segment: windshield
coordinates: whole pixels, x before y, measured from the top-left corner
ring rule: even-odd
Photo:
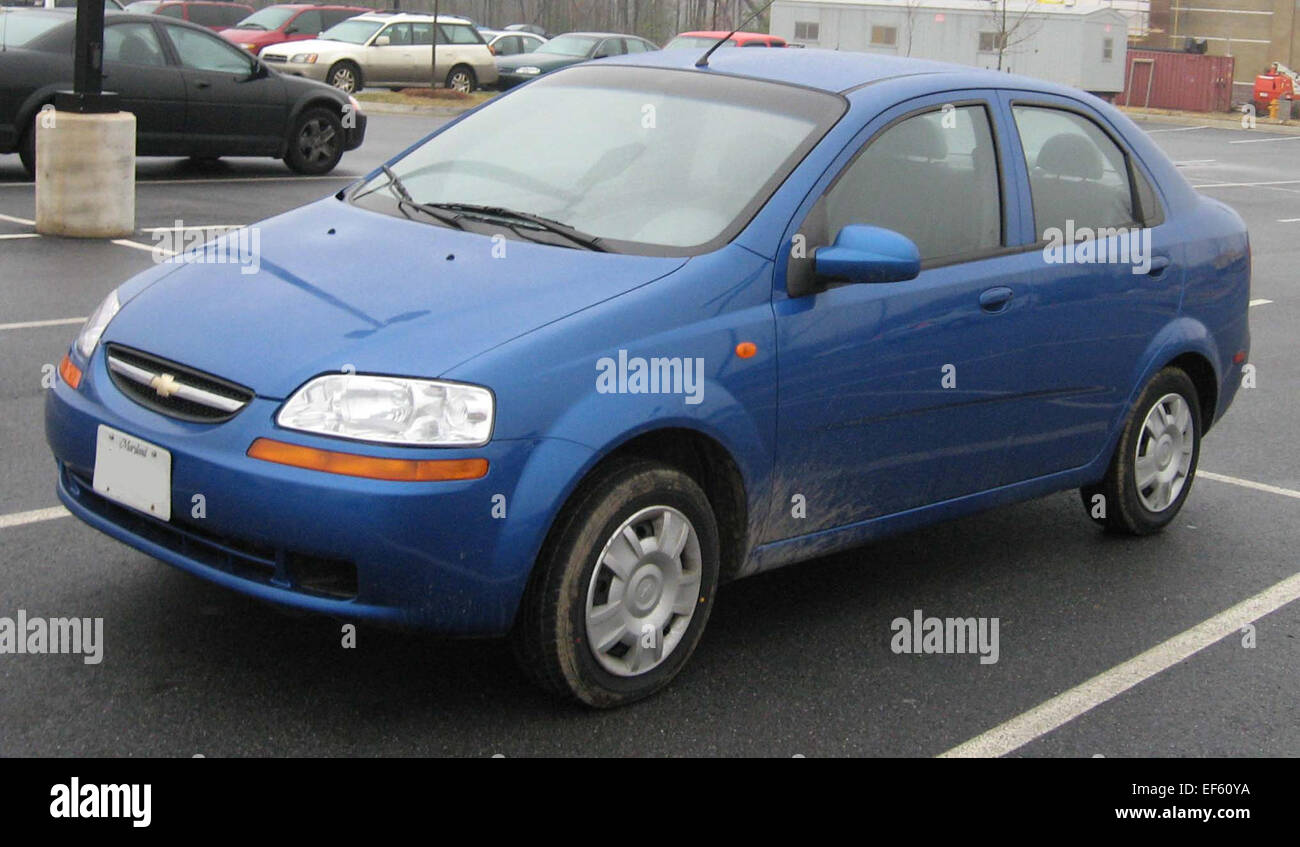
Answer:
[[[272,31],[277,29],[294,16],[297,10],[273,7],[268,7],[244,18],[236,24],[234,28]]]
[[[700,252],[733,237],[786,175],[844,111],[843,99],[833,95],[754,80],[672,70],[580,66],[543,78],[461,120],[392,165],[414,201],[499,207],[549,218],[601,239],[603,246],[622,251],[680,255]],[[354,196],[382,197],[387,176],[382,174],[358,189]]]
[[[535,52],[571,56],[586,56],[599,39],[594,37],[565,35],[555,38],[538,48]]]
[[[352,19],[344,21],[322,32],[319,38],[325,40],[332,40],[356,44],[363,44],[383,25],[383,21],[361,20]]]
[[[136,2],[128,3],[125,8],[127,11],[144,14],[150,13],[160,5],[162,4],[156,0],[136,0]]]
[[[701,36],[678,36],[669,42],[664,49],[688,48],[697,48],[706,49],[712,46],[721,39]],[[727,47],[733,47],[738,46],[734,39],[730,39],[722,46]]]
[[[60,24],[66,23],[70,18],[56,15],[32,14],[24,14],[5,11],[0,13],[0,46],[7,48],[23,47]]]

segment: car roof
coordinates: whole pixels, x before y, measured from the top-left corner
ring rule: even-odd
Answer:
[[[952,63],[868,53],[808,48],[801,50],[751,51],[747,50],[720,50],[710,55],[708,68],[696,68],[695,64],[702,55],[689,50],[663,50],[646,53],[622,55],[601,60],[607,64],[671,68],[721,73],[819,89],[833,93],[840,93],[885,79],[940,74],[955,76],[958,80],[945,80],[946,84],[1004,87],[1010,82],[1017,86],[1046,91],[1070,91],[1062,87],[1039,80]]]
[[[556,36],[556,38],[564,36],[573,36],[596,37],[604,38],[611,37],[628,37],[637,38],[640,40],[648,40],[628,33],[606,32],[584,31],[573,31],[571,32],[566,32]]]
[[[736,31],[736,32],[716,30],[701,31],[689,31],[678,33],[677,37],[687,36],[694,37],[706,37],[718,39],[728,36],[737,36],[747,38],[780,38],[766,33],[761,33],[745,31]]]
[[[434,19],[433,15],[424,13],[371,11],[367,13],[357,15],[354,19],[359,18],[369,20],[388,22],[404,22],[409,21],[426,22]],[[445,24],[454,24],[471,25],[469,19],[459,16],[439,14],[436,21]]]

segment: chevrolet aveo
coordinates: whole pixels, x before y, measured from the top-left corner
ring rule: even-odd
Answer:
[[[559,70],[459,118],[340,193],[261,223],[257,263],[205,262],[205,251],[155,267],[119,286],[94,313],[68,352],[45,410],[61,501],[84,522],[165,562],[242,593],[300,610],[455,634],[510,637],[523,668],[547,689],[597,707],[627,703],[665,686],[698,646],[720,583],[990,507],[1077,487],[1086,515],[1110,531],[1146,535],[1170,523],[1190,493],[1202,437],[1229,408],[1248,352],[1249,240],[1239,215],[1194,191],[1146,135],[1110,106],[1069,88],[946,64],[812,50],[720,50],[701,68],[691,50],[644,54]],[[519,125],[545,144],[519,144]]]

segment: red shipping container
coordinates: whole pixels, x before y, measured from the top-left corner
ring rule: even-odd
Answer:
[[[1125,90],[1113,101],[1118,105],[1203,112],[1227,112],[1231,109],[1232,86],[1235,57],[1129,48],[1127,52]]]

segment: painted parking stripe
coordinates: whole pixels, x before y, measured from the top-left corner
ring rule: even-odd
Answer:
[[[1277,495],[1300,499],[1300,491],[1265,484],[1197,469],[1195,478],[1204,478]]]
[[[1221,640],[1249,624],[1300,598],[1300,572],[1129,660],[942,754],[940,758],[971,758],[1004,756],[1043,736]],[[1290,492],[1288,496],[1300,496],[1300,492]]]
[[[19,526],[61,518],[69,516],[70,512],[62,506],[48,508],[9,514],[0,516],[0,529],[4,529]]]
[[[58,326],[78,324],[85,323],[86,317],[75,317],[68,318],[32,321],[0,324],[0,331]]]
[[[175,252],[167,250],[157,245],[150,244],[146,244],[126,239],[114,239],[110,243],[121,246],[133,248],[154,253],[155,251],[160,254],[167,256],[176,256]]]
[[[23,218],[16,217],[3,214],[0,214],[0,220],[8,222],[31,226],[35,226],[35,221]]]
[[[216,229],[227,230],[237,230],[247,226],[243,224],[208,224],[210,225],[174,226],[144,227],[139,230],[143,233],[180,232],[199,231]]]
[[[1253,143],[1264,143],[1285,141],[1300,140],[1300,135],[1283,136],[1255,139],[1236,140],[1228,142],[1232,144]]]
[[[1251,307],[1269,304],[1273,303],[1274,301],[1267,299],[1256,299],[1250,301],[1248,305]]]
[[[1300,222],[1300,218],[1289,218],[1287,219],[1278,219],[1277,223],[1278,222],[1285,223],[1289,223]]]
[[[1210,128],[1208,125],[1198,125],[1200,126],[1183,127],[1147,130],[1145,131],[1149,134],[1172,132],[1182,132],[1198,130]]]
[[[1300,180],[1279,180],[1277,181],[1239,182],[1231,182],[1194,185],[1192,186],[1197,189],[1237,187],[1256,187],[1286,185],[1290,185],[1300,183]]]
[[[37,233],[20,233],[16,234],[0,234],[0,240],[14,240],[25,239],[38,238],[41,236]]]

